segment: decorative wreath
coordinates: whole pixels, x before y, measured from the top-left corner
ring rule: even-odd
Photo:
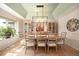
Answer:
[[[75,18],[70,19],[67,23],[67,29],[72,32],[75,31],[77,31],[79,28],[79,20]]]

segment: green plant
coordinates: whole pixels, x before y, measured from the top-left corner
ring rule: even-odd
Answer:
[[[6,38],[10,38],[10,36],[14,36],[15,33],[15,29],[11,29],[13,28],[7,26],[7,28],[5,32],[5,34]]]
[[[0,26],[0,37],[10,38],[10,37],[15,35],[16,31],[15,29],[11,29],[13,28],[6,26],[8,27],[4,27]]]
[[[0,38],[4,37],[6,30],[6,28],[2,26],[0,26]]]

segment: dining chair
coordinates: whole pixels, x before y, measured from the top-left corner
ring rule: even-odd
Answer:
[[[63,45],[63,47],[64,47],[66,36],[67,32],[61,32],[61,34],[60,38],[58,38],[57,44],[60,45],[61,49]]]
[[[23,33],[21,32],[19,32],[19,39],[23,39]]]
[[[35,54],[35,35],[27,35],[27,37],[25,37],[25,40],[26,44],[25,42],[26,47],[25,54],[28,49],[29,48],[33,48]]]
[[[48,53],[49,52],[50,47],[55,47],[57,53],[57,40],[55,36],[53,35],[48,35],[47,45],[48,49]]]
[[[39,35],[35,36],[37,37],[36,41],[37,39],[37,52],[39,47],[44,47],[45,49],[45,53],[46,51],[46,35]]]

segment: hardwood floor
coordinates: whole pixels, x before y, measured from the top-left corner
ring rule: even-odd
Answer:
[[[45,48],[38,48],[40,49],[36,52],[33,52],[35,51],[31,48],[29,48],[26,50],[26,54],[25,51],[25,46],[23,45],[24,41],[25,40],[20,40],[22,41],[17,42],[13,45],[1,51],[0,52],[0,56],[79,56],[79,51],[78,51],[67,45],[66,44],[64,50],[59,47],[58,48],[57,52],[56,53],[55,48],[50,48],[50,51],[49,52],[45,52],[44,49]]]

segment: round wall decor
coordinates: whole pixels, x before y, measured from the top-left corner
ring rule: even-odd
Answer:
[[[68,30],[72,32],[75,31],[77,31],[79,28],[79,20],[75,18],[70,19],[67,23],[67,25],[66,25]]]

